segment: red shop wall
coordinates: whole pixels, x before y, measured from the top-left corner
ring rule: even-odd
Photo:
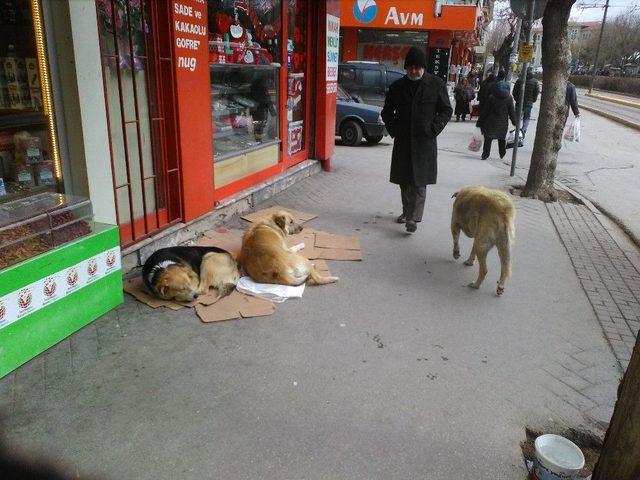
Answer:
[[[172,0],[173,39],[178,135],[182,176],[183,216],[185,221],[190,221],[213,210],[215,202],[276,175],[284,171],[285,163],[281,161],[278,165],[253,175],[214,192],[214,170],[211,122],[210,83],[208,57],[207,0]],[[327,80],[327,48],[327,13],[339,16],[339,0],[328,0],[324,2],[310,1],[317,10],[318,22],[309,33],[318,46],[315,68],[317,73],[312,96],[314,103],[310,111],[315,112],[314,151],[309,153],[312,157],[321,160],[325,169],[330,170],[329,159],[333,153],[336,111],[336,82]],[[282,110],[281,115],[287,114]]]
[[[207,22],[207,0],[172,0],[174,65],[176,86],[179,147],[181,161],[183,208],[184,221],[189,221],[212,210],[214,205],[212,144]]]

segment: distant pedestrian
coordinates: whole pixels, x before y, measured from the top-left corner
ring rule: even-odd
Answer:
[[[400,186],[403,211],[396,221],[405,224],[406,231],[412,233],[416,231],[417,225],[422,219],[426,197],[426,185],[436,183],[437,175],[437,137],[449,121],[453,111],[451,107],[445,82],[438,77],[426,72],[426,56],[424,50],[417,47],[411,47],[406,57],[404,65],[406,75],[392,83],[389,88],[381,115],[389,134],[394,140],[390,177],[390,181]]]
[[[481,83],[478,95],[479,107],[481,113],[483,108],[487,101],[490,94],[490,91],[495,81],[495,74],[489,73],[484,81]]]
[[[473,88],[469,83],[468,79],[464,76],[460,81],[454,90],[455,104],[455,109],[456,121],[459,122],[461,117],[463,122],[466,120],[466,116],[470,114],[470,103],[475,97],[475,92]]]
[[[580,117],[580,114],[578,102],[576,89],[574,85],[569,81],[567,81],[565,100],[566,111],[565,116],[565,126],[568,118],[569,108],[573,113],[575,118]]]
[[[484,137],[484,142],[482,155],[481,159],[486,160],[490,155],[492,140],[497,139],[498,143],[500,159],[506,154],[506,138],[509,126],[509,119],[514,126],[516,122],[514,102],[513,98],[509,92],[509,86],[506,81],[502,80],[497,82],[488,98],[485,106],[481,112],[478,124]]]
[[[522,116],[523,120],[521,130],[524,136],[526,134],[530,120],[532,109],[538,98],[540,91],[539,82],[534,77],[533,70],[530,66],[526,73],[523,108]],[[520,96],[523,83],[521,79],[518,79],[513,88],[513,97],[517,103]]]

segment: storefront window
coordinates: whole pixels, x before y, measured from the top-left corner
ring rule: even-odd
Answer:
[[[308,15],[308,2],[301,0],[288,0],[288,30],[287,53],[288,80],[287,103],[288,139],[288,154],[292,155],[302,150],[305,144],[305,128],[306,98],[307,46],[307,38],[306,31]]]
[[[0,0],[0,89],[0,203],[39,192],[56,190],[61,181],[61,174],[51,135],[52,119],[44,107],[40,67],[30,0]]]
[[[38,2],[34,0],[0,0],[0,266],[0,270],[87,234],[92,230],[92,214],[90,202],[86,199],[63,194],[63,187],[45,46],[46,41]]]
[[[428,32],[420,31],[374,30],[365,29],[360,29],[358,32],[358,59],[368,61],[377,61],[402,70],[405,56],[411,46],[416,46],[423,49],[426,53],[428,42]]]
[[[216,188],[277,163],[280,137],[280,113],[279,88],[282,50],[281,0],[210,0],[208,4],[209,48],[213,142]],[[264,149],[264,155],[249,154]]]

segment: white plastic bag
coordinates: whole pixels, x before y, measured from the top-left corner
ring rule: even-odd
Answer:
[[[482,147],[483,137],[479,128],[476,128],[470,140],[469,147],[468,145],[468,150],[475,152],[479,152]]]
[[[239,280],[236,286],[237,290],[243,293],[270,300],[277,303],[281,303],[285,301],[289,298],[300,298],[304,292],[305,284],[297,286],[292,286],[273,284],[267,284],[254,282],[249,276],[242,276]]]
[[[575,117],[572,122],[566,130],[564,134],[564,139],[570,142],[579,142],[581,134],[581,126],[580,117]]]
[[[506,139],[506,148],[514,148],[515,140],[515,129],[508,132]],[[518,134],[518,148],[523,147],[524,143],[524,139],[523,135],[521,131],[519,131]]]

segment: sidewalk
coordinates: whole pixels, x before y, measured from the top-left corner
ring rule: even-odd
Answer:
[[[485,162],[465,149],[473,125],[467,123],[451,123],[440,138],[439,184],[429,188],[426,215],[415,235],[408,235],[393,220],[400,212],[399,188],[387,182],[391,148],[389,137],[376,147],[337,147],[332,174],[318,174],[297,184],[264,205],[280,204],[319,214],[309,225],[361,237],[364,262],[331,262],[331,270],[341,278],[339,284],[308,288],[301,300],[280,304],[274,316],[204,325],[189,311],[155,311],[128,298],[124,305],[0,381],[0,410],[8,440],[13,447],[62,462],[70,474],[103,474],[105,478],[168,479],[180,478],[261,479],[525,479],[520,447],[526,424],[542,431],[553,426],[570,426],[602,433],[611,414],[621,369],[544,203],[513,197],[518,211],[513,276],[502,299],[493,295],[499,270],[496,252],[490,253],[489,272],[481,291],[465,287],[477,272],[452,259],[449,225],[453,192],[469,182],[502,188],[510,182],[505,165],[495,158]],[[462,252],[468,252],[472,240],[461,240]]]

